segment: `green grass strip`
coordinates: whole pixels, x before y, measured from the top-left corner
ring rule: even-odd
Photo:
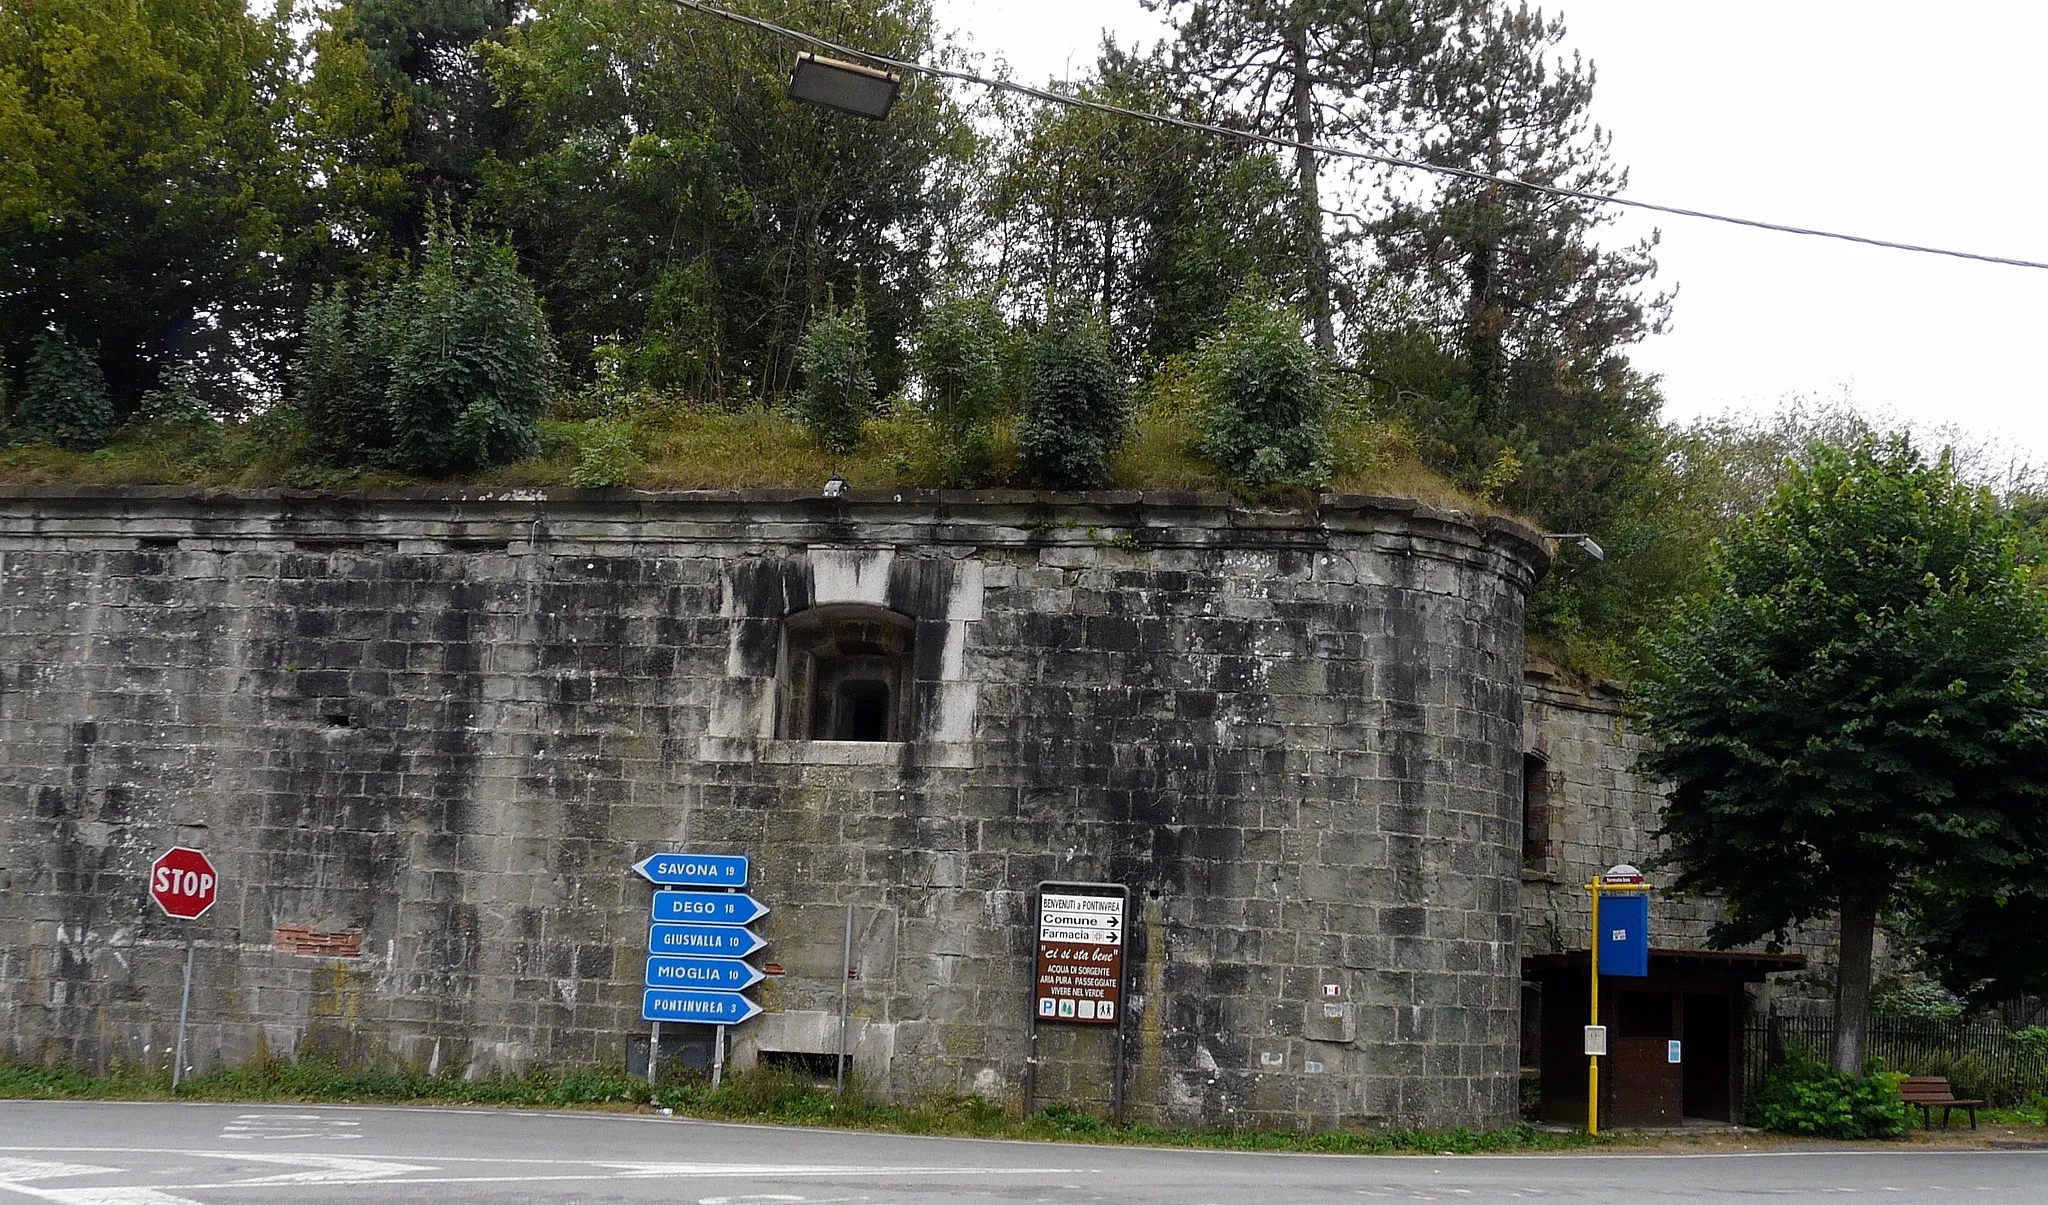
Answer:
[[[470,1079],[405,1070],[358,1070],[311,1057],[292,1061],[272,1060],[207,1072],[184,1080],[176,1098],[194,1100],[344,1103],[433,1103],[555,1109],[664,1110],[701,1119],[866,1130],[892,1133],[1255,1151],[1349,1154],[1522,1152],[1571,1149],[1617,1141],[1520,1124],[1501,1130],[1294,1132],[1241,1129],[1208,1131],[1133,1124],[1117,1126],[1073,1105],[1054,1104],[1022,1119],[1003,1106],[977,1097],[933,1097],[911,1107],[870,1101],[854,1085],[843,1099],[803,1075],[767,1069],[734,1075],[715,1091],[700,1078],[668,1078],[652,1093],[643,1080],[612,1071],[590,1069],[536,1070],[520,1076],[496,1075]],[[0,1099],[171,1100],[167,1074],[130,1068],[92,1074],[64,1068],[0,1063]]]

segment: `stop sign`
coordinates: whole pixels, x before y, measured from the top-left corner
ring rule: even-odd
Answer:
[[[185,847],[174,847],[158,857],[152,866],[149,882],[150,894],[167,916],[192,920],[203,914],[216,902],[218,894],[218,875],[213,865],[201,851]]]

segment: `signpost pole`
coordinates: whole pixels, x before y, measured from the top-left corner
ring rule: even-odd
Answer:
[[[1590,989],[1591,1010],[1590,1025],[1597,1028],[1599,1024],[1599,993],[1600,979],[1599,964],[1601,876],[1595,875],[1590,885],[1591,899],[1591,944],[1589,948],[1591,972]],[[1599,1059],[1598,1054],[1589,1054],[1588,1117],[1587,1131],[1589,1135],[1598,1135]]]
[[[651,1025],[647,1067],[647,1081],[650,1091],[654,1088],[656,1081],[658,1049],[661,1022],[653,1021]]]
[[[1025,1074],[1023,1112],[1025,1119],[1029,1119],[1034,1111],[1038,1064],[1038,1052],[1037,1013],[1034,984],[1033,998],[1030,1003],[1030,1020],[1028,1028],[1028,1045]]]
[[[214,906],[219,896],[219,872],[200,850],[176,845],[153,860],[147,878],[147,891],[165,916],[184,922],[184,966],[171,1083],[174,1094],[183,1079],[184,1055],[194,961],[194,940],[192,923]]]
[[[178,1091],[184,1066],[186,1036],[194,958],[194,939],[188,922],[184,944],[184,963],[181,999],[175,1045],[171,1084],[171,1089],[174,1094]]]
[[[851,950],[853,927],[853,906],[850,902],[845,908],[844,939],[842,966],[837,1069],[836,1078],[836,1094],[843,1097],[845,1089],[847,1062],[850,986],[852,973]]]
[[[712,1090],[717,1091],[721,1085],[723,1065],[725,1060],[725,1034],[727,1026],[720,1024],[716,1027],[711,1084]]]
[[[1119,964],[1117,995],[1119,1004],[1113,1036],[1114,1045],[1112,1103],[1112,1122],[1120,1128],[1124,1123],[1125,1097],[1125,1016],[1121,1004],[1129,998],[1126,991],[1129,969],[1127,958]],[[1128,942],[1129,902],[1126,897],[1123,941]]]

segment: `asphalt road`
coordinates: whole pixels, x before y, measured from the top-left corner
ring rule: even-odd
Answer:
[[[715,1124],[667,1118],[474,1110],[160,1103],[0,1102],[0,1205],[19,1198],[83,1205],[234,1205],[272,1202],[505,1203],[684,1202],[702,1205],[933,1205],[940,1202],[1243,1205],[1378,1201],[1478,1202],[1551,1199],[1576,1203],[1727,1202],[1763,1197],[1786,1201],[1886,1200],[2048,1203],[2048,1152],[1915,1150],[1813,1153],[1353,1157],[1266,1155],[920,1138]]]

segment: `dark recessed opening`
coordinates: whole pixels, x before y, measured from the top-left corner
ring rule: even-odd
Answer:
[[[758,1053],[758,1064],[766,1069],[793,1073],[816,1080],[833,1080],[837,1077],[838,1055],[831,1053],[819,1053],[763,1050]]]
[[[889,688],[884,682],[855,679],[839,683],[831,739],[846,741],[886,741],[889,736],[889,722],[891,713]]]
[[[905,742],[912,729],[908,706],[912,691],[911,650],[913,627],[908,618],[883,609],[854,604],[834,604],[790,617],[787,623],[783,661],[787,702],[783,705],[777,728],[786,736],[819,741],[867,743]]]
[[[345,710],[330,710],[323,713],[323,718],[327,726],[335,728],[347,728],[352,727],[350,716]]]
[[[1525,867],[1535,869],[1546,868],[1550,858],[1560,852],[1553,841],[1548,768],[1543,758],[1526,753],[1523,760],[1523,820],[1524,832],[1523,859]]]

